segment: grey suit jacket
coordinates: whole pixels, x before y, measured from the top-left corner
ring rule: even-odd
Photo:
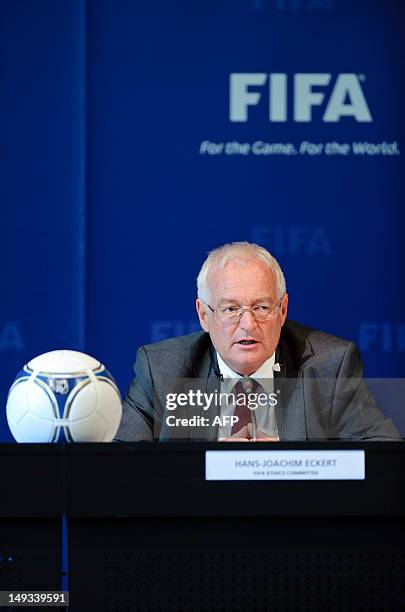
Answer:
[[[374,401],[363,379],[363,370],[359,353],[353,343],[289,321],[283,326],[276,354],[276,362],[281,363],[281,371],[275,374],[274,383],[279,399],[275,409],[280,440],[322,440],[329,439],[352,440],[400,440],[400,435],[389,419],[384,418]],[[123,404],[123,417],[115,439],[121,441],[158,440],[162,441],[177,440],[213,441],[217,439],[218,428],[214,426],[170,427],[167,423],[167,416],[172,413],[167,410],[166,403],[167,394],[200,390],[207,393],[220,392],[220,376],[215,353],[208,333],[200,332],[144,346],[139,349],[134,367],[136,376],[131,384]],[[188,405],[175,410],[175,416],[187,419],[208,414],[200,407]],[[211,418],[220,412],[218,407],[211,410]]]

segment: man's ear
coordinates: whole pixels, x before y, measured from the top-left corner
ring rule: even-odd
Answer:
[[[207,312],[205,304],[199,299],[197,297],[196,302],[196,308],[201,326],[204,331],[208,332]]]
[[[281,304],[281,326],[283,326],[287,317],[288,305],[288,295],[289,294],[285,293],[282,299]]]

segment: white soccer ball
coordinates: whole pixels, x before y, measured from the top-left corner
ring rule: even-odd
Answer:
[[[120,393],[112,376],[100,362],[86,354],[69,350],[56,350],[41,355],[31,360],[18,374],[9,391],[6,410],[8,423],[13,436],[17,442],[109,442],[114,438],[120,423],[122,412]]]

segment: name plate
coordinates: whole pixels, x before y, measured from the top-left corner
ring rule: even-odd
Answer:
[[[256,451],[242,450],[240,451],[206,451],[206,469],[205,474],[206,480],[228,481],[235,480],[365,480],[365,450],[294,450],[280,451],[264,450]]]

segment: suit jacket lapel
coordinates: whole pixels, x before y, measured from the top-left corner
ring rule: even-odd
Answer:
[[[305,414],[305,403],[303,385],[303,373],[299,370],[299,366],[309,358],[313,353],[311,347],[307,347],[300,355],[294,354],[291,350],[289,345],[282,333],[280,339],[276,352],[276,363],[280,363],[280,372],[274,371],[274,389],[277,394],[278,402],[275,408],[279,435],[280,440],[296,440],[307,439],[307,432]]]
[[[205,354],[196,371],[196,378],[187,381],[185,387],[189,390],[201,390],[203,393],[210,394],[220,393],[220,381],[219,377],[215,351],[211,347]],[[191,441],[216,441],[218,433],[218,425],[212,424],[215,417],[220,415],[220,407],[218,401],[213,401],[209,409],[204,411],[203,406],[188,406],[189,417],[195,415],[209,420],[209,426],[190,427],[189,435]]]

